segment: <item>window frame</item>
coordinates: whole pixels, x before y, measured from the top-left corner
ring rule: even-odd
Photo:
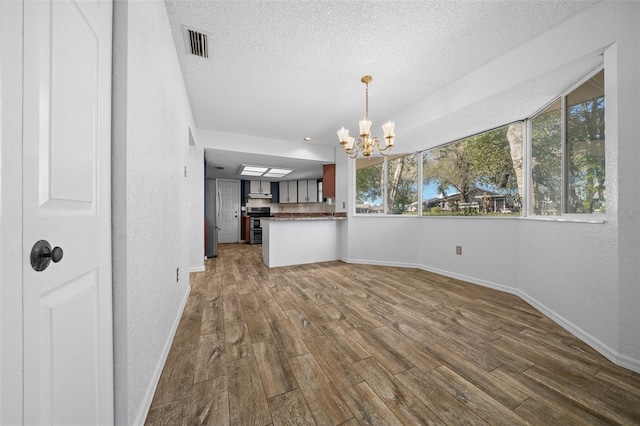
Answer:
[[[354,191],[352,199],[352,215],[356,217],[415,217],[461,219],[496,219],[500,220],[509,219],[581,223],[606,223],[606,213],[566,213],[566,187],[568,183],[567,168],[567,148],[566,141],[567,111],[566,107],[567,96],[605,68],[604,63],[600,65],[548,102],[527,117],[522,119],[513,120],[507,123],[418,151],[394,154],[392,158],[405,155],[416,155],[418,174],[418,192],[417,197],[418,207],[416,215],[389,214],[387,202],[387,182],[381,188],[383,208],[383,213],[356,213],[356,178],[357,170],[354,166],[352,177]],[[522,148],[523,176],[523,191],[521,205],[521,216],[459,216],[455,215],[423,216],[423,156],[426,151],[469,138],[507,126],[521,121],[523,128],[523,144]],[[561,100],[562,115],[561,129],[561,213],[556,216],[532,215],[531,195],[532,174],[532,120],[559,99]],[[383,175],[388,179],[388,156],[382,156]],[[605,95],[605,118],[606,116],[606,93]],[[606,154],[605,156],[605,170],[606,168]]]
[[[605,223],[606,213],[567,213],[567,207],[568,175],[567,164],[568,160],[567,155],[567,123],[568,119],[567,102],[567,97],[573,92],[604,69],[604,64],[601,64],[578,81],[567,88],[567,89],[537,110],[526,119],[527,125],[526,127],[527,131],[525,142],[525,150],[523,153],[526,159],[525,182],[526,208],[523,212],[523,218],[537,220],[579,222],[598,223]],[[561,148],[561,213],[556,216],[546,216],[533,214],[531,203],[531,183],[533,141],[532,138],[532,125],[533,119],[537,117],[549,107],[559,100],[561,103],[561,126],[560,130],[561,134],[560,142]],[[605,116],[606,114],[606,92],[605,94]],[[605,156],[605,169],[606,167],[606,154]],[[523,202],[523,210],[525,205]]]

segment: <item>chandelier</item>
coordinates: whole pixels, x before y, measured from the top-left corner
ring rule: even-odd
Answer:
[[[360,138],[356,140],[354,137],[349,136],[349,130],[343,127],[337,131],[339,140],[346,154],[351,158],[356,158],[360,150],[365,158],[370,158],[373,152],[374,145],[381,155],[385,156],[389,154],[394,145],[395,136],[394,131],[395,123],[390,121],[381,126],[384,132],[385,146],[381,147],[378,137],[371,137],[370,130],[372,123],[368,118],[368,85],[373,79],[371,75],[366,75],[361,78],[361,82],[366,85],[366,105],[365,116],[363,120],[359,121],[359,130]]]

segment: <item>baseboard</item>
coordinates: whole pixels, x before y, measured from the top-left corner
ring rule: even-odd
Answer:
[[[159,360],[154,371],[152,378],[135,420],[134,425],[138,425],[143,426],[147,417],[157,387],[166,361],[170,350],[183,312],[191,290],[191,286],[187,285],[185,293],[179,309],[165,344]]]
[[[346,263],[359,264],[369,265],[386,266],[408,268],[416,268],[420,269],[420,266],[415,264],[409,263],[390,262],[384,261],[379,261],[369,260],[365,261],[357,259],[347,259],[340,256],[340,260]]]
[[[430,272],[500,291],[518,296],[525,301],[592,348],[615,364],[640,374],[640,360],[621,354],[617,352],[590,334],[547,307],[521,290],[511,287],[443,270],[422,265],[413,265],[401,263],[362,260],[360,259],[343,259],[344,262],[349,263],[379,265],[401,267],[413,267]]]
[[[192,267],[189,268],[189,272],[192,273],[199,272],[203,272],[207,269],[206,268],[203,264],[202,266]]]

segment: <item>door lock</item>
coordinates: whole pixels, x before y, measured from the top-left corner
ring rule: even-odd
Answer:
[[[59,246],[52,249],[48,241],[44,240],[40,240],[34,244],[30,254],[31,267],[36,271],[43,271],[48,267],[51,261],[55,263],[59,262],[63,257],[63,251]]]

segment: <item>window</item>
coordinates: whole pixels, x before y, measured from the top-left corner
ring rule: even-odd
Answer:
[[[359,159],[356,160],[356,213],[363,214],[384,213],[384,207],[382,202],[383,196],[382,190],[384,181],[383,166],[383,158]]]
[[[559,99],[531,120],[532,145],[531,166],[532,177],[531,182],[531,213],[535,215],[557,215],[561,212],[562,186],[561,178],[562,162],[562,123],[561,100]]]
[[[520,215],[521,203],[523,191],[523,122],[517,122],[509,125],[437,147],[423,152],[423,215]]]
[[[531,119],[532,144],[531,169],[531,206],[530,210],[532,215],[555,215],[565,213],[605,213],[605,177],[604,90],[604,70],[601,70],[567,95],[560,98],[540,113]]]
[[[420,213],[424,216],[520,216],[525,213],[534,216],[572,214],[605,213],[605,126],[604,69],[597,71],[529,119],[484,132],[417,153],[356,160],[356,213],[367,214],[411,215]],[[523,200],[528,209],[523,213]]]
[[[417,160],[418,154],[391,156],[387,157],[387,173],[388,177],[386,190],[387,204],[387,214],[416,214],[418,210],[418,164]]]

